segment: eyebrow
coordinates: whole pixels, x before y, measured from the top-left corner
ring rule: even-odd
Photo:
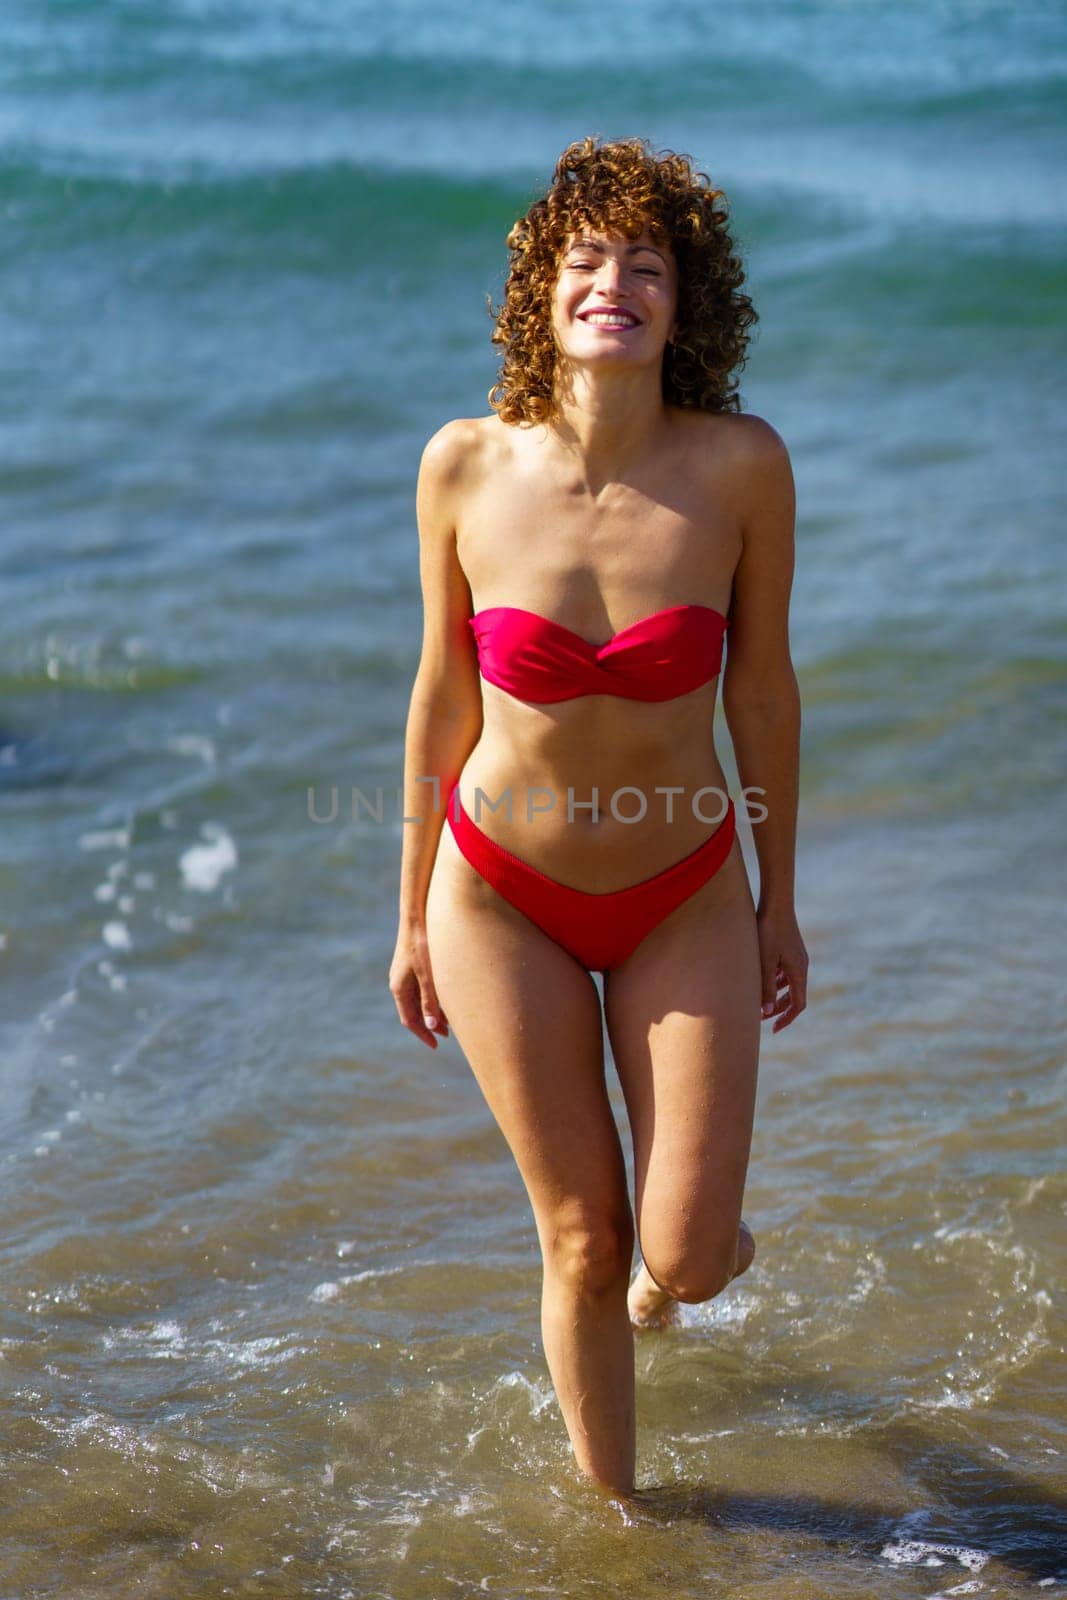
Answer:
[[[573,242],[568,252],[580,248],[590,248],[604,253],[604,245],[590,238],[582,237]],[[650,251],[658,255],[666,265],[667,259],[660,250],[652,246],[641,244],[629,244],[625,253],[629,255],[642,251]]]

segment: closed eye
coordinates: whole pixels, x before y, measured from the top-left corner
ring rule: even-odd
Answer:
[[[586,262],[578,262],[574,263],[570,263],[571,269],[580,271],[589,270],[595,270],[595,264]],[[661,275],[657,269],[651,268],[638,268],[634,271],[657,277]]]

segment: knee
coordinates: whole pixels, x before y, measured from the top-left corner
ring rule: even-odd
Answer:
[[[731,1235],[720,1240],[704,1240],[699,1250],[695,1247],[679,1251],[674,1257],[645,1259],[647,1269],[657,1284],[675,1299],[687,1303],[699,1303],[712,1299],[720,1293],[739,1271],[739,1233],[735,1228]]]
[[[634,1230],[631,1214],[603,1212],[582,1207],[563,1211],[552,1221],[546,1252],[546,1263],[556,1275],[564,1279],[573,1287],[589,1293],[603,1292],[629,1282],[634,1246]]]

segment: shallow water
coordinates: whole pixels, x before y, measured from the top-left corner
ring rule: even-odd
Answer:
[[[613,14],[610,61],[575,12],[546,1],[518,9],[158,0],[39,9],[16,0],[1,23],[4,331],[0,651],[0,1037],[5,1515],[0,1584],[10,1596],[638,1597],[649,1593],[754,1600],[1064,1593],[1062,826],[1064,643],[1062,560],[1064,17],[1056,6],[754,3],[714,15],[686,3]],[[352,787],[395,797],[420,625],[413,481],[423,441],[449,416],[484,414],[496,367],[484,297],[501,295],[505,235],[568,139],[637,132],[694,156],[729,192],[761,319],[742,395],[790,444],[800,505],[792,635],[805,708],[797,904],[812,963],[809,1011],[765,1045],[745,1212],[758,1241],[751,1271],[667,1334],[638,1336],[639,1504],[606,1500],[578,1477],[540,1348],[538,1246],[522,1183],[455,1042],[431,1054],[398,1028],[386,978],[393,942],[401,824],[350,813]]]

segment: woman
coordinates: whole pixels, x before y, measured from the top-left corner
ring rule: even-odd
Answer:
[[[760,1015],[785,1028],[805,1008],[807,958],[793,908],[800,710],[787,633],[793,562],[794,489],[788,454],[774,428],[741,410],[730,383],[755,320],[718,192],[681,155],[653,155],[642,140],[583,140],[563,152],[550,188],[508,234],[512,263],[494,336],[505,356],[488,417],[450,421],[425,446],[416,493],[425,630],[406,734],[402,859],[399,933],[389,981],[402,1023],[431,1048],[451,1028],[513,1153],[531,1202],[543,1259],[542,1332],[545,1354],[579,1469],[599,1486],[627,1496],[635,1491],[634,1326],[663,1325],[675,1301],[705,1302],[750,1265],[756,1246],[741,1216],[756,1096]],[[743,789],[758,796],[752,819],[761,883],[755,906],[711,732],[718,675]],[[641,1267],[629,1284],[635,1236],[623,1155],[604,1079],[605,1023],[631,1126]],[[592,971],[603,972],[603,1015]]]

